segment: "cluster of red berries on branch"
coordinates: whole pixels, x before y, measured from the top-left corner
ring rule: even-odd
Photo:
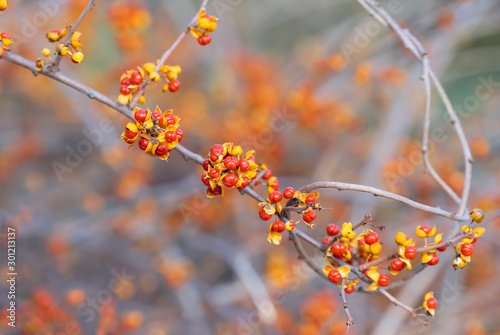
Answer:
[[[211,41],[211,36],[208,34],[212,32],[217,28],[217,23],[218,19],[213,16],[207,15],[205,10],[201,10],[199,14],[196,26],[189,28],[190,32],[197,40],[200,45],[208,45]]]
[[[225,143],[223,144],[215,144],[208,153],[208,158],[203,163],[203,172],[201,176],[201,180],[207,187],[206,193],[209,198],[224,194],[224,187],[231,188],[236,188],[240,190],[244,189],[250,182],[256,178],[259,168],[255,160],[254,151],[250,150],[244,155],[241,146],[236,146],[231,143]]]
[[[120,79],[120,94],[118,97],[118,101],[122,104],[126,104],[132,101],[139,91],[142,85],[148,77],[152,82],[158,82],[163,78],[166,82],[163,87],[163,91],[176,92],[180,87],[180,81],[178,80],[178,76],[181,72],[181,66],[174,66],[162,65],[158,71],[155,71],[158,62],[153,63],[146,63],[141,67],[137,67],[137,70],[130,70],[123,74]],[[137,102],[144,105],[146,102],[143,91]]]
[[[156,156],[163,160],[167,160],[170,153],[183,138],[183,133],[179,126],[180,118],[172,114],[172,110],[167,110],[163,114],[157,105],[154,112],[136,107],[133,112],[136,123],[129,122],[125,127],[125,131],[121,135],[122,140],[131,147],[137,142],[140,149],[150,156]]]

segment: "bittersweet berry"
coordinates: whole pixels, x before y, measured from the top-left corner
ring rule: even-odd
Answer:
[[[315,220],[317,216],[317,215],[315,211],[310,211],[305,213],[304,212],[302,219],[307,223],[309,223]]]
[[[356,289],[352,286],[348,287],[347,288],[346,286],[345,291],[347,294],[352,294],[355,290]]]
[[[340,258],[344,255],[347,250],[347,248],[345,244],[341,243],[334,243],[331,248],[331,251],[334,257],[336,258]]]
[[[272,175],[272,171],[268,169],[269,170],[265,170],[267,171],[263,174],[262,179],[265,180],[269,179]],[[255,158],[254,159],[255,161]]]
[[[131,84],[131,82],[130,77],[124,77],[121,81],[121,85],[125,85],[127,86]]]
[[[444,245],[444,246],[437,248],[438,251],[443,252],[447,249],[448,245]],[[440,244],[444,242],[442,239],[437,243]]]
[[[332,238],[328,236],[325,236],[322,241],[322,244],[325,245],[331,242],[332,240]]]
[[[432,259],[426,263],[429,264],[427,265],[433,266],[438,264],[439,262],[439,257],[437,253],[434,253]]]
[[[206,173],[205,173],[201,175],[201,179],[203,183],[207,186],[211,186],[210,185],[209,179]]]
[[[135,85],[139,85],[142,83],[143,79],[143,78],[142,74],[138,71],[135,71],[131,74],[130,79],[130,84]]]
[[[366,244],[371,245],[377,242],[378,242],[379,238],[378,234],[376,232],[372,232],[365,236],[364,241]]]
[[[248,160],[244,158],[243,158],[239,161],[239,165],[241,172],[247,172],[249,169],[250,168]]]
[[[127,85],[122,85],[120,88],[120,93],[124,95],[128,95],[131,94],[131,89],[127,87],[129,86]]]
[[[396,271],[402,271],[405,267],[406,265],[401,259],[397,258],[399,259],[394,259],[391,263],[391,270]]]
[[[138,109],[134,114],[135,119],[140,122],[145,122],[148,114],[147,110],[142,109]]]
[[[203,35],[198,38],[198,43],[201,45],[206,45],[210,43],[211,41],[211,36],[209,35]]]
[[[237,157],[231,156],[229,156],[224,159],[224,163],[225,167],[229,170],[233,170],[237,168],[239,164]]]
[[[463,243],[461,247],[461,253],[465,256],[471,256],[473,253],[473,249],[474,251],[473,245],[470,243]]]
[[[281,201],[282,199],[282,194],[278,191],[273,191],[273,192],[269,194],[269,198],[272,203],[277,203]]]
[[[152,117],[156,119],[156,124],[162,124],[163,122],[163,117],[162,113],[158,112],[159,111],[155,111],[152,113]]]
[[[328,275],[328,279],[332,282],[334,283],[338,283],[342,280],[342,276],[340,272],[336,269],[332,269],[329,273]]]
[[[148,145],[150,142],[150,140],[144,137],[140,137],[142,138],[139,138],[138,144],[140,149],[142,150],[146,150],[148,146]]]
[[[405,257],[408,259],[412,260],[412,259],[416,258],[417,254],[417,250],[416,250],[415,246],[407,246],[405,249]]]
[[[281,221],[277,221],[273,223],[272,230],[279,233],[283,232],[285,229],[285,224]]]
[[[339,234],[340,230],[338,226],[334,224],[329,224],[326,228],[327,234],[331,236],[335,236]]]
[[[125,135],[130,139],[135,138],[133,137],[137,136],[137,132],[134,132],[127,128],[125,131]]]
[[[223,182],[225,186],[230,187],[236,186],[237,180],[238,182],[238,177],[234,174],[232,173],[230,173],[223,177]]]
[[[175,118],[175,116],[171,114],[168,114],[164,116],[164,118],[167,124],[167,126],[170,125],[174,125],[176,121]]]
[[[283,191],[283,195],[285,199],[291,199],[295,193],[295,192],[294,188],[290,187],[288,187]]]
[[[184,135],[182,130],[181,129],[177,129],[175,132],[177,137],[178,142],[181,142],[183,138],[183,134]]]
[[[211,179],[216,179],[220,177],[220,173],[217,169],[213,168],[208,172],[209,177],[213,178]]]
[[[250,181],[247,177],[243,177],[243,183],[238,187],[236,187],[240,190],[243,189],[247,186]]]
[[[202,166],[204,167],[202,168],[206,171],[208,171],[210,166],[210,163],[208,159],[205,159]]]
[[[155,154],[158,156],[163,156],[167,154],[169,152],[168,147],[161,144],[156,147]]]
[[[264,207],[260,207],[259,211],[259,215],[262,220],[266,221],[270,219],[273,215],[274,214],[269,214],[265,211],[265,207],[263,206]]]
[[[315,202],[316,200],[316,196],[313,194],[311,194],[307,196],[306,199],[306,204],[310,204]]]
[[[429,298],[426,302],[427,307],[430,309],[436,309],[438,305],[438,302],[436,298],[432,297],[433,298]]]
[[[389,285],[390,281],[390,280],[389,276],[385,274],[381,274],[379,277],[378,281],[378,285],[382,287],[385,287]]]
[[[180,82],[177,80],[173,80],[173,82],[172,80],[168,86],[169,91],[172,92],[176,92],[180,87]]]

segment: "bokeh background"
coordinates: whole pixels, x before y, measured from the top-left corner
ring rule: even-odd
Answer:
[[[14,332],[5,323],[6,281],[0,281],[2,316],[0,334],[344,334],[345,318],[336,287],[315,275],[298,259],[293,244],[285,238],[279,247],[267,243],[267,224],[259,219],[257,202],[231,189],[224,198],[205,199],[200,167],[173,152],[167,163],[144,155],[137,147],[130,149],[118,138],[127,120],[121,115],[56,82],[0,60],[0,165],[2,234],[8,226],[17,228],[18,305],[17,326]],[[148,107],[172,108],[182,119],[183,145],[203,156],[213,144],[230,141],[256,151],[257,160],[269,166],[282,185],[298,188],[313,181],[328,180],[366,184],[392,191],[431,205],[453,210],[456,206],[422,169],[420,149],[424,100],[421,68],[392,33],[377,23],[353,0],[218,0],[209,2],[207,12],[221,19],[210,45],[202,47],[189,35],[166,63],[182,67],[180,91],[173,94],[151,84],[146,95]],[[421,305],[424,293],[433,290],[440,303],[435,317],[427,328],[379,295],[355,293],[347,297],[355,323],[349,334],[500,334],[499,221],[500,83],[500,7],[495,0],[451,1],[391,1],[394,16],[421,40],[462,121],[475,159],[472,192],[468,207],[481,207],[486,213],[486,234],[475,246],[472,264],[459,272],[452,269],[450,249],[442,255],[440,262],[392,293],[411,307]],[[121,1],[100,1],[81,26],[85,60],[77,66],[64,58],[62,72],[116,99],[119,93],[119,77],[123,72],[149,61],[155,61],[190,21],[201,2],[181,0]],[[321,192],[320,203],[331,210],[321,211],[310,235],[321,241],[328,223],[358,222],[369,212],[386,230],[381,234],[386,252],[393,252],[395,231],[412,235],[417,224],[436,225],[445,233],[451,229],[450,222],[393,202],[367,195],[329,190]],[[34,61],[48,44],[44,34],[75,20],[87,2],[82,0],[9,1],[9,9],[0,15],[0,31],[8,31],[15,42],[12,50]],[[439,173],[457,192],[461,192],[463,176],[462,150],[441,102],[433,94],[431,144],[431,158]],[[95,137],[90,150],[69,166],[66,156],[81,147],[91,133]],[[6,242],[2,235],[2,276],[6,273]],[[56,162],[69,167],[58,177],[53,166]]]

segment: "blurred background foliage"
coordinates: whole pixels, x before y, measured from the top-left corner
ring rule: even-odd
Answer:
[[[200,167],[173,152],[167,164],[119,141],[125,117],[58,83],[0,61],[1,116],[0,139],[1,224],[18,229],[18,334],[344,334],[345,319],[336,288],[315,275],[298,259],[292,244],[286,240],[278,247],[266,243],[267,224],[258,218],[256,202],[231,189],[225,197],[205,200]],[[301,187],[311,181],[330,180],[367,184],[401,194],[427,204],[453,209],[454,205],[422,169],[420,150],[424,101],[421,69],[392,32],[374,22],[354,0],[283,1],[211,0],[206,12],[221,19],[210,45],[202,47],[189,35],[166,63],[182,67],[180,91],[163,93],[160,86],[150,85],[146,93],[147,107],[173,108],[182,119],[183,145],[203,156],[213,144],[230,141],[256,151],[257,162],[268,164],[282,186]],[[394,293],[407,305],[420,306],[424,293],[433,290],[439,302],[436,318],[426,328],[379,296],[356,293],[347,297],[356,324],[349,334],[500,334],[498,294],[500,258],[495,251],[499,244],[499,104],[500,8],[496,0],[446,1],[395,0],[381,4],[395,8],[394,17],[420,38],[462,121],[475,159],[470,207],[481,207],[486,213],[487,232],[477,245],[471,266],[455,273],[451,265],[452,251],[447,250],[439,265],[427,270]],[[183,0],[119,1],[99,1],[80,27],[85,58],[79,66],[63,59],[62,72],[116,99],[121,73],[158,58],[184,28],[196,11],[200,2]],[[347,192],[323,191],[319,202],[330,210],[321,211],[310,234],[321,241],[328,223],[359,222],[368,212],[386,229],[382,234],[385,252],[394,251],[393,236],[399,230],[411,235],[418,224],[436,225],[446,233],[450,223],[381,198]],[[48,45],[44,35],[75,20],[87,2],[82,0],[9,0],[9,8],[0,17],[0,30],[9,32],[15,42],[12,50],[34,61]],[[464,175],[461,149],[440,100],[432,99],[431,158],[440,174],[459,193]],[[58,180],[52,163],[66,164],[68,152],[78,149],[86,139],[85,130],[96,136],[90,152]],[[108,119],[113,130],[99,128]],[[0,334],[11,333],[2,322]]]

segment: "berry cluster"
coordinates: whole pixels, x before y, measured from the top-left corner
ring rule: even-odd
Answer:
[[[65,44],[61,43],[56,46],[54,54],[56,54],[60,56],[71,55],[71,59],[73,63],[79,63],[83,61],[84,55],[81,49],[82,44],[80,38],[82,33],[78,32],[74,32],[71,38],[70,43]],[[59,41],[68,34],[68,28],[66,27],[62,29],[55,29],[45,35],[50,43],[60,42]],[[45,47],[42,51],[42,55],[47,58],[51,60],[51,50]],[[38,57],[37,62],[37,70],[42,70],[45,61]]]
[[[268,169],[261,179],[269,179],[267,183],[267,188],[269,195],[268,199],[266,203],[259,203],[259,215],[262,220],[266,221],[272,218],[274,214],[278,214],[278,220],[269,225],[268,234],[268,241],[276,245],[280,244],[282,238],[281,233],[285,230],[291,231],[295,230],[296,223],[289,219],[285,224],[280,217],[284,208],[280,203],[284,198],[289,203],[293,204],[294,210],[302,214],[302,220],[307,224],[309,228],[315,227],[311,222],[318,216],[314,210],[321,209],[320,204],[316,202],[320,194],[316,192],[308,193],[303,193],[299,191],[295,191],[292,187],[287,187],[282,194],[279,190],[279,182],[275,176],[274,178]],[[266,168],[265,165],[261,168]]]
[[[203,163],[204,172],[201,177],[202,182],[207,186],[206,194],[210,198],[215,196],[224,194],[223,186],[230,188],[244,189],[249,183],[257,177],[258,165],[256,164],[253,150],[249,151],[244,155],[241,146],[234,146],[233,143],[224,143],[223,145],[217,144],[212,147],[208,154],[209,159],[206,159]]]
[[[170,152],[183,138],[183,133],[179,126],[180,118],[172,114],[172,110],[168,110],[162,113],[158,106],[152,114],[149,109],[144,110],[137,107],[132,111],[137,123],[128,123],[124,131],[121,136],[122,140],[127,143],[130,147],[134,145],[137,140],[139,148],[146,152],[150,156],[157,156],[163,160],[167,160]]]
[[[158,71],[156,71],[157,63],[153,63],[145,63],[142,67],[138,67],[137,70],[130,70],[123,74],[120,79],[121,80],[120,93],[118,100],[121,104],[126,104],[132,101],[134,97],[138,92],[141,86],[147,78],[154,82],[158,82],[163,77],[167,82],[163,87],[163,91],[176,92],[180,87],[180,83],[177,79],[178,75],[181,71],[181,66],[172,66],[162,65]],[[138,103],[142,104],[146,103],[145,96],[144,98],[144,91],[138,100]]]
[[[0,48],[0,60],[5,54],[6,50],[9,50],[9,46],[13,44],[13,42],[11,39],[10,35],[6,32],[0,32],[0,41],[2,44],[2,46]]]
[[[198,14],[197,26],[193,27],[190,27],[190,31],[193,36],[197,38],[199,45],[208,45],[211,41],[211,37],[209,33],[214,31],[217,27],[217,23],[218,19],[213,16],[207,15],[205,10],[203,10]]]

